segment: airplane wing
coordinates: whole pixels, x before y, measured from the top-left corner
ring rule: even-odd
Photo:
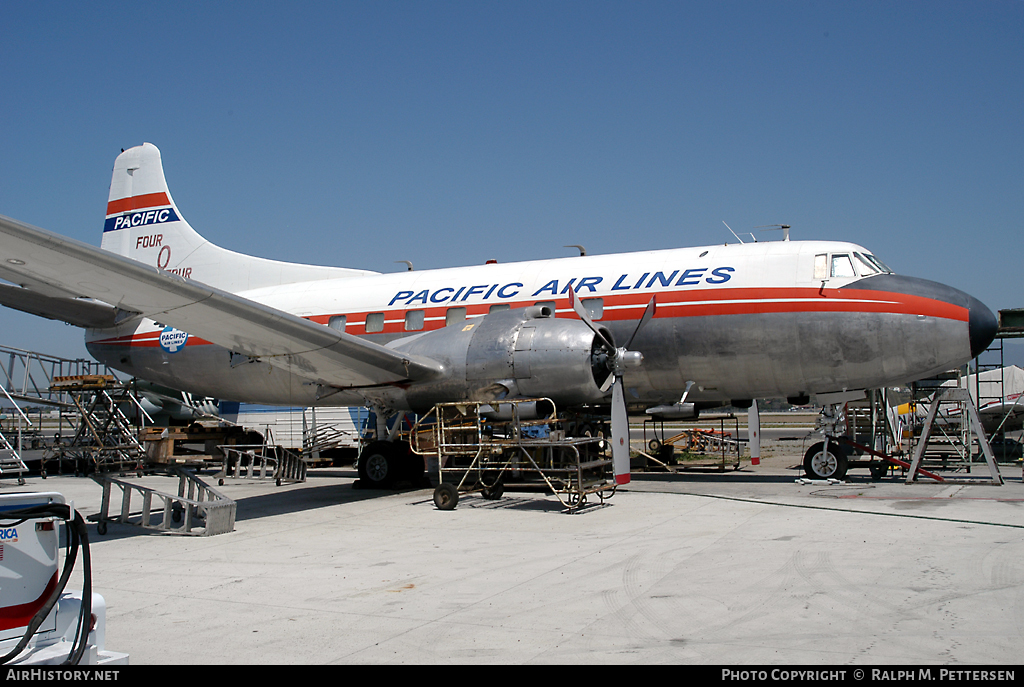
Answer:
[[[4,284],[0,284],[0,305],[8,307],[49,319],[62,321],[79,327],[99,329],[113,327],[116,323],[117,309],[104,304],[74,298],[47,296],[33,289]]]
[[[436,361],[399,352],[241,297],[0,215],[0,268],[6,280],[49,287],[55,292],[86,296],[100,300],[125,314],[139,314],[237,352],[284,368],[317,383],[340,388],[364,387],[433,379],[443,375],[443,369]]]

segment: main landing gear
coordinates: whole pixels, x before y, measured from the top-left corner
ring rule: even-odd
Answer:
[[[413,453],[406,441],[372,441],[364,447],[358,459],[359,486],[363,488],[383,489],[392,487],[402,481],[408,481],[418,486],[423,482],[425,471],[423,457]]]

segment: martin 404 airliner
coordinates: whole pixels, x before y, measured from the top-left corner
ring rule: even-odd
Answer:
[[[740,407],[757,398],[840,398],[846,392],[905,383],[959,366],[988,346],[997,330],[994,314],[974,297],[939,283],[895,274],[866,248],[846,242],[782,241],[722,245],[382,274],[363,270],[288,263],[239,254],[207,242],[184,219],[168,191],[159,150],[149,143],[124,151],[115,161],[100,249],[0,216],[0,277],[12,283],[0,289],[2,304],[85,327],[87,350],[100,361],[144,380],[215,398],[267,404],[371,406],[382,419],[404,410],[423,411],[438,403],[546,396],[562,407],[611,407],[614,471],[618,483],[628,482],[628,413],[659,406],[680,415],[729,402]],[[360,458],[360,476],[384,484],[413,468],[407,449],[377,441]]]

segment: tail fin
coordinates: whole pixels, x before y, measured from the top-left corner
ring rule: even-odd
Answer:
[[[207,241],[184,220],[170,195],[164,175],[159,148],[149,143],[121,152],[115,160],[101,247],[110,251],[185,277],[231,292],[290,283],[374,274],[366,271],[282,262],[237,253],[217,246]]]

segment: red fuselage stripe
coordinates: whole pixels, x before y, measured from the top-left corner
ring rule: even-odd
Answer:
[[[970,316],[967,308],[925,297],[892,292],[855,289],[782,288],[744,288],[662,292],[657,294],[659,304],[654,318],[704,317],[726,315],[813,312],[881,313],[917,315],[967,322]],[[465,308],[467,317],[487,314],[491,305],[478,303],[419,308],[381,309],[384,316],[384,329],[378,332],[366,332],[365,323],[368,312],[338,313],[347,315],[346,332],[354,335],[407,333],[404,326],[407,312],[424,310],[424,325],[420,332],[444,328],[447,311],[453,307]],[[603,299],[603,315],[597,322],[636,320],[653,295],[647,294],[608,294],[594,297]],[[156,330],[94,341],[93,344],[159,347],[160,330]],[[309,316],[311,321],[327,325],[332,314]],[[190,336],[185,346],[207,345],[212,342]],[[508,303],[514,308],[552,300],[533,300]],[[554,299],[557,308],[569,309],[568,298]],[[558,317],[576,317],[572,312],[559,312]]]

